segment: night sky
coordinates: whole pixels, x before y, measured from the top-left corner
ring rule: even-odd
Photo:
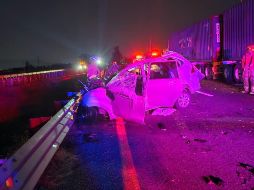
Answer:
[[[110,55],[114,46],[118,45],[121,51],[124,55],[129,56],[138,51],[147,51],[151,39],[153,48],[167,48],[167,39],[172,32],[182,29],[198,21],[221,12],[241,0],[123,0],[33,0],[29,1],[25,0],[0,0],[0,69],[11,67],[22,66],[27,59],[33,63],[39,58],[39,63],[70,62],[77,62],[79,55],[83,53],[90,53],[103,56]]]

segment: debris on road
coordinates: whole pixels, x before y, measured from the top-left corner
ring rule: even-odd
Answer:
[[[175,112],[177,110],[170,108],[159,108],[155,109],[152,113],[153,117],[155,115],[164,116],[168,116]]]
[[[253,182],[254,168],[254,167],[248,164],[243,163],[239,162],[239,166],[238,164],[237,167],[238,165],[236,173],[237,175],[240,179],[240,181],[242,185],[246,185],[251,183]]]
[[[254,175],[254,167],[248,164],[242,163],[240,161],[239,166],[244,168],[250,172]]]
[[[197,142],[204,143],[208,141],[204,139],[200,139],[196,138],[193,140]]]
[[[188,136],[184,135],[180,135],[182,139],[184,139],[186,144],[190,144],[191,142],[192,141],[188,139],[191,139],[190,137],[188,138]]]
[[[158,126],[161,130],[166,131],[167,130],[164,124],[162,123],[158,123]]]
[[[182,135],[180,136],[184,139],[188,138],[186,137],[188,136]]]
[[[214,95],[200,91],[197,91],[195,92],[209,97],[213,97]]]
[[[221,134],[226,135],[230,132],[225,131],[221,131]]]
[[[89,143],[92,142],[98,142],[98,139],[96,134],[94,133],[85,133],[83,136],[84,141]]]
[[[224,182],[223,181],[223,180],[218,177],[217,177],[210,175],[208,176],[204,176],[202,177],[204,181],[208,184],[213,184],[218,186],[222,186]]]

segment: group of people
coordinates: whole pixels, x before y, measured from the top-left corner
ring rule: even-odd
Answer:
[[[92,63],[89,64],[87,71],[87,76],[88,80],[90,80],[94,78],[99,78],[104,80],[104,82],[108,82],[111,78],[117,74],[119,70],[120,69],[118,64],[115,62],[110,63],[107,67],[101,67],[97,65],[98,64],[92,62]]]
[[[247,47],[247,51],[246,52],[243,56],[242,61],[243,75],[244,91],[242,92],[247,93],[254,95],[254,45],[251,45]]]

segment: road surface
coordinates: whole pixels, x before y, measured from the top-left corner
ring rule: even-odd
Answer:
[[[205,189],[222,189],[237,190],[254,189],[254,96],[240,93],[240,88],[212,81],[203,81],[200,93],[193,94],[191,104],[186,110],[178,110],[169,116],[155,116],[146,118],[146,125],[140,125],[124,121],[121,117],[114,121],[74,126],[69,133],[37,185],[36,189],[95,189],[154,189],[158,190],[174,189],[192,190]]]

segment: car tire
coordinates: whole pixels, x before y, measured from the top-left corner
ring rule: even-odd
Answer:
[[[233,66],[231,65],[225,65],[224,68],[224,74],[225,82],[231,84],[233,83]]]
[[[199,64],[201,65],[198,65],[198,69],[201,73],[205,75],[205,66],[203,64]]]
[[[234,70],[234,80],[237,84],[242,82],[242,66],[240,64],[236,64],[238,65],[235,65]]]
[[[205,78],[208,80],[212,80],[213,78],[213,74],[212,67],[210,65],[206,65],[205,68]]]
[[[190,102],[190,94],[189,90],[185,89],[177,100],[175,104],[176,109],[183,109],[189,106]]]
[[[107,111],[101,108],[98,108],[98,118],[101,120],[110,120],[110,117]]]

